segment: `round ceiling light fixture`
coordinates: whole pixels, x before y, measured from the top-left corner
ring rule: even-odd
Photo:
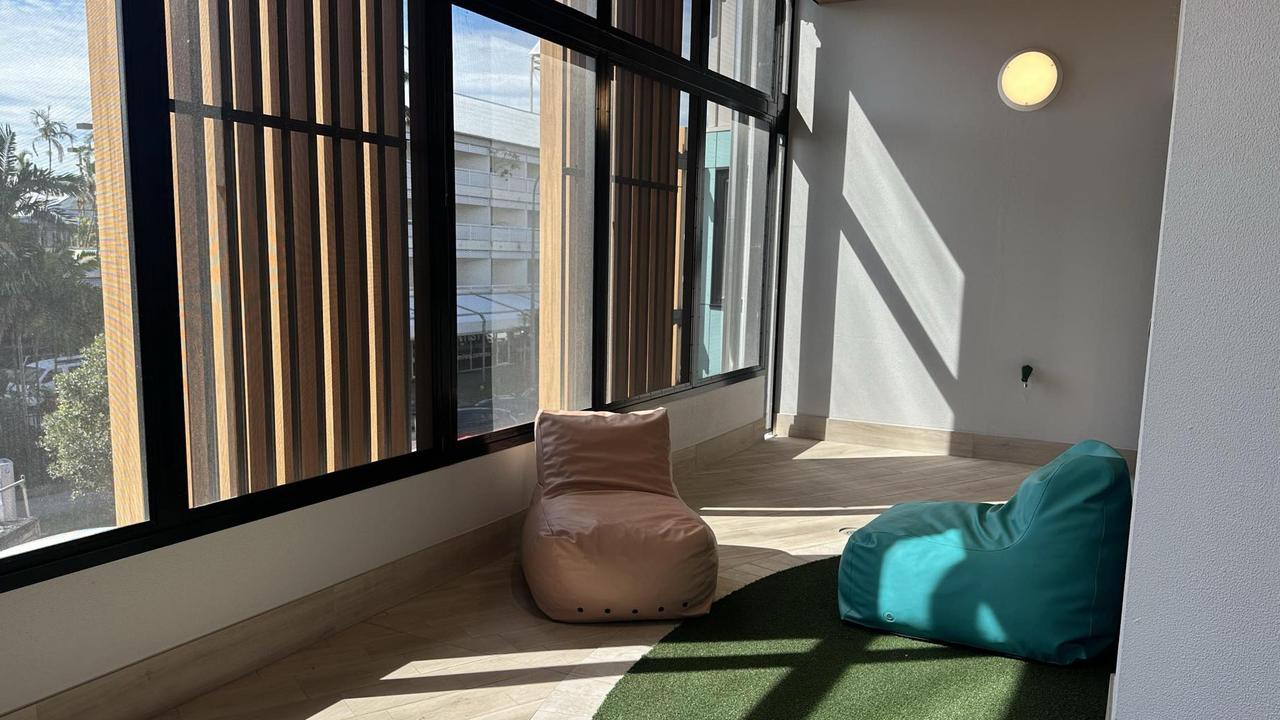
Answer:
[[[1045,107],[1059,92],[1062,82],[1061,67],[1056,57],[1047,51],[1039,49],[1028,49],[1016,53],[1005,62],[999,71],[997,85],[1000,97],[1009,107],[1019,111],[1032,111]]]

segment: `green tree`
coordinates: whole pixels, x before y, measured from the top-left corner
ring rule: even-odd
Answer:
[[[0,256],[15,257],[26,245],[28,250],[40,240],[38,230],[41,223],[56,224],[62,220],[49,209],[51,197],[73,193],[79,181],[75,175],[64,173],[54,173],[31,162],[30,154],[19,150],[16,134],[10,125],[0,126]]]
[[[73,499],[89,496],[109,497],[112,492],[112,456],[107,381],[107,367],[104,336],[99,334],[83,351],[84,359],[82,366],[58,376],[55,382],[57,400],[56,409],[45,418],[39,443],[50,457],[49,475],[68,481]]]
[[[41,357],[43,353],[67,353],[87,342],[101,327],[101,298],[95,289],[84,281],[88,267],[76,260],[61,238],[65,233],[45,232],[67,222],[49,209],[50,197],[71,194],[82,181],[73,174],[54,173],[31,162],[30,155],[19,150],[16,135],[10,126],[0,127],[0,346],[10,349],[12,361],[8,364],[23,396],[31,394],[25,374],[20,371],[30,356]]]
[[[56,149],[59,163],[63,161],[65,149],[61,141],[74,139],[66,122],[53,120],[51,107],[47,107],[44,111],[37,109],[31,111],[32,123],[36,130],[36,139],[33,143],[33,148],[38,148],[37,143],[41,142],[45,143],[47,158],[47,169],[52,172],[53,153]]]

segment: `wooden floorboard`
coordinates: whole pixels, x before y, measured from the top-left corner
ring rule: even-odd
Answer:
[[[505,558],[432,590],[191,701],[154,720],[390,720],[471,718],[497,720],[590,718],[617,679],[673,626],[669,623],[574,625],[554,623],[540,614],[529,597],[514,556]],[[717,593],[723,595],[771,573],[838,553],[846,540],[840,529],[861,527],[890,504],[919,499],[1000,500],[1008,497],[1031,468],[1023,465],[812,440],[772,438],[679,479],[681,495],[707,519],[720,543],[721,569]]]

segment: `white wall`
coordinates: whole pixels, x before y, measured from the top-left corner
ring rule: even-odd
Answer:
[[[779,411],[1057,441],[1095,437],[1129,449],[1136,445],[1171,102],[1178,0],[861,0],[833,5],[797,2],[790,177],[789,245]],[[1057,53],[1065,69],[1062,92],[1046,109],[1026,114],[1007,109],[996,93],[996,72],[1011,53],[1037,45]],[[1027,392],[1017,380],[1024,362],[1037,368]]]
[[[43,698],[522,510],[527,504],[535,478],[530,444],[419,476],[381,486],[20,589],[0,594],[0,714]],[[673,449],[680,449],[762,418],[764,380],[755,379],[667,403],[672,419]]]
[[[1121,720],[1227,720],[1280,717],[1280,420],[1280,110],[1280,6],[1272,0],[1190,0],[1185,3],[1144,409],[1114,715]]]

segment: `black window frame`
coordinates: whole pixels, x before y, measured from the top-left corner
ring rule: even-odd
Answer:
[[[170,119],[165,0],[121,0],[118,5],[125,114],[126,178],[132,233],[137,303],[138,349],[144,455],[143,482],[148,512],[147,520],[0,559],[0,593],[420,474],[532,441],[532,422],[461,440],[457,436],[456,241],[452,98],[452,7],[460,7],[595,58],[596,85],[594,294],[607,293],[610,201],[610,90],[615,66],[654,78],[689,94],[689,164],[687,169],[683,323],[691,329],[694,280],[699,270],[697,219],[693,210],[703,162],[701,145],[708,101],[766,121],[772,144],[784,149],[788,98],[782,91],[786,28],[792,0],[776,0],[773,88],[768,94],[707,69],[708,29],[712,0],[693,0],[690,60],[614,29],[612,0],[599,0],[595,17],[552,0],[408,0],[407,9],[409,137],[408,161],[414,234],[414,363],[417,448],[412,452],[195,507],[189,507],[181,336],[178,313],[179,294]],[[755,366],[698,380],[691,380],[692,332],[683,332],[680,384],[647,394],[605,403],[607,303],[597,303],[593,321],[592,408],[619,411],[666,398],[683,397],[766,375],[775,352],[770,347],[780,254],[784,243],[775,199],[784,195],[770,190],[766,216],[768,235],[764,257],[760,357]],[[769,153],[768,188],[780,183],[777,153]]]

